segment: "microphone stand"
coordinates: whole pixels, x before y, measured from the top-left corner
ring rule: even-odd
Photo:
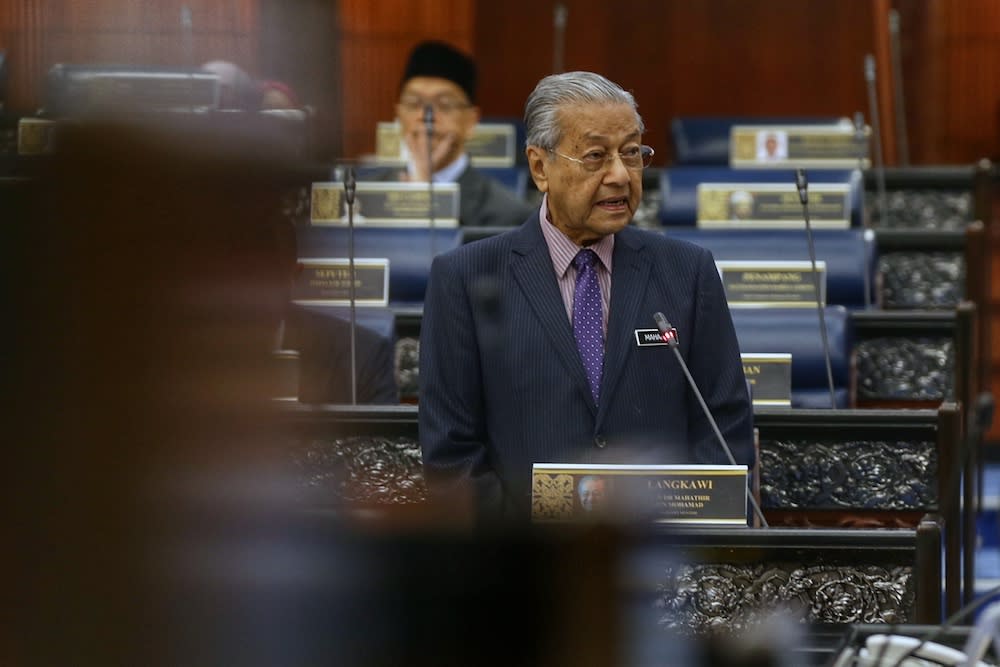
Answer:
[[[427,149],[426,148],[429,207],[429,227],[431,239],[430,252],[432,261],[436,254],[435,212],[434,197],[434,187],[433,174],[434,172],[432,142],[434,133],[434,106],[428,103],[424,108],[423,122],[425,126]]]
[[[863,113],[859,111],[854,114],[855,139],[858,149],[858,169],[863,175],[864,171],[864,159],[866,155],[867,139],[865,132],[865,126]],[[871,307],[871,277],[869,271],[868,240],[866,231],[866,236],[863,240],[864,246],[864,256],[863,279],[864,299],[865,311]],[[862,222],[865,229],[869,229],[869,223],[868,216],[862,215]]]
[[[354,166],[350,166],[346,168],[344,184],[348,218],[348,245],[349,279],[350,336],[350,366],[351,388],[351,404],[356,406],[357,402],[356,336],[356,299],[354,215],[354,208],[356,189],[356,178]]]
[[[568,15],[568,9],[564,2],[557,2],[554,9],[553,22],[554,31],[553,42],[553,73],[562,73],[564,70],[565,52],[565,37]]]
[[[675,330],[660,311],[654,314],[654,320],[662,337],[674,354],[688,382],[710,424],[718,442],[732,465],[738,465],[699,389],[688,368],[678,348],[678,341]],[[768,528],[769,524],[750,490],[749,486],[745,485],[745,492],[755,514],[764,528]]]
[[[825,320],[825,310],[821,300],[820,277],[818,273],[811,225],[808,207],[808,185],[805,170],[800,168],[796,170],[796,184],[803,209],[808,248],[813,276],[814,290],[819,321],[819,325],[824,355],[832,409],[836,409],[836,397],[832,375],[832,370],[827,331]]]
[[[886,188],[882,147],[882,137],[877,97],[875,85],[876,77],[874,55],[867,54],[864,61],[864,73],[867,85],[867,93],[869,100],[870,114],[874,135],[874,166],[878,191],[879,206],[882,213],[882,220],[884,224],[888,222],[889,215]]]

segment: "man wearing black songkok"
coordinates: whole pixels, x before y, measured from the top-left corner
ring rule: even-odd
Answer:
[[[403,140],[409,156],[406,171],[382,175],[386,178],[426,182],[431,171],[435,182],[458,182],[460,189],[460,223],[467,226],[514,226],[523,222],[534,209],[497,182],[471,166],[465,143],[479,120],[479,110],[476,104],[477,73],[475,64],[469,56],[442,42],[429,41],[418,44],[409,56],[400,85],[400,93],[397,111]],[[423,121],[424,108],[429,104],[434,108],[434,129],[429,150],[432,165],[428,165],[427,131]]]

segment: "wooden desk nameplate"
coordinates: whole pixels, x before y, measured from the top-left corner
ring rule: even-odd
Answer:
[[[754,407],[791,407],[791,371],[792,355],[788,353],[740,353],[745,376],[752,388],[752,403]]]
[[[837,169],[866,169],[871,165],[868,158],[870,130],[866,125],[860,133],[850,121],[821,125],[734,125],[730,132],[730,167],[735,168],[769,168],[792,169],[798,168]]]
[[[430,227],[430,194],[427,183],[383,182],[357,182],[354,209],[354,222],[357,227]],[[348,219],[343,184],[332,182],[312,183],[310,220],[312,225],[348,226]],[[459,185],[455,183],[435,183],[433,188],[434,204],[434,227],[458,227],[459,215]]]
[[[473,165],[479,167],[513,167],[516,163],[516,127],[510,123],[478,123],[464,145]],[[398,122],[378,122],[376,132],[376,145],[375,164],[389,166],[404,166],[408,159],[408,151],[402,139]]]
[[[794,183],[714,183],[706,182],[697,185],[697,226],[701,228],[722,229],[805,229],[804,214],[799,195]],[[846,229],[850,227],[850,189],[847,183],[814,183],[809,185],[809,208],[811,225],[815,229]]]
[[[817,304],[815,278],[811,263],[807,261],[741,261],[719,260],[716,264],[725,290],[728,303],[731,308],[754,307],[815,308]],[[819,260],[816,264],[816,272],[819,276],[819,305],[826,305],[826,263]]]
[[[532,472],[532,521],[539,523],[584,521],[601,518],[651,521],[657,523],[722,526],[747,526],[747,466],[595,464],[569,464],[535,463]]]
[[[335,258],[313,259],[298,259],[301,269],[294,282],[292,297],[295,303],[311,305],[342,306],[350,306],[350,273],[349,258]],[[388,303],[389,277],[389,260],[385,258],[355,258],[354,264],[355,294],[355,306],[365,306],[386,307]]]

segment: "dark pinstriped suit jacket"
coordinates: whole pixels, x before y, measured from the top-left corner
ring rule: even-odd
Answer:
[[[752,464],[752,418],[737,341],[723,291],[711,253],[696,246],[630,227],[618,232],[614,248],[610,307],[600,405],[592,398],[536,213],[517,229],[449,251],[434,260],[425,300],[420,353],[420,438],[428,481],[437,492],[470,485],[483,515],[527,518],[530,512],[530,470],[534,462],[677,463],[727,463],[673,353],[665,346],[637,347],[635,329],[654,329],[653,312],[662,311],[679,332],[680,350],[739,463]]]

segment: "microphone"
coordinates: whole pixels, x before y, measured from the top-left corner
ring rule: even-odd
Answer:
[[[701,393],[687,366],[678,348],[679,342],[677,331],[669,322],[662,312],[655,312],[653,317],[660,335],[674,353],[690,387],[695,395],[722,449],[732,465],[737,465],[735,459]],[[770,527],[748,486],[745,486],[745,492],[755,514],[765,528]]]
[[[434,169],[432,153],[432,143],[434,132],[435,119],[434,114],[434,108],[432,104],[425,104],[423,115],[423,120],[425,128],[427,149],[426,150],[427,165],[429,208],[429,227],[431,235],[431,261],[436,254],[435,244],[436,236],[434,232],[435,224],[434,190],[433,179]]]
[[[568,16],[568,10],[564,2],[557,2],[554,9],[553,22],[554,33],[553,42],[553,73],[560,73],[564,71],[565,51],[565,38]]]
[[[882,149],[882,137],[880,125],[880,118],[875,85],[876,81],[875,60],[873,54],[867,54],[864,60],[864,74],[867,85],[867,95],[869,99],[870,115],[874,136],[874,167],[878,192],[878,198],[883,222],[887,222],[889,215],[884,170],[884,163]]]
[[[865,131],[865,122],[863,112],[856,111],[853,119],[853,123],[855,130],[854,138],[858,148],[858,169],[864,171],[864,160],[867,155],[867,139]]]
[[[356,291],[354,221],[354,208],[356,189],[356,174],[353,166],[347,166],[344,177],[345,199],[347,205],[348,221],[348,245],[349,279],[350,336],[350,366],[351,388],[351,405],[357,405],[357,376],[356,359],[357,355],[356,342]]]
[[[864,114],[860,111],[856,111],[854,117],[855,139],[858,149],[858,168],[863,174],[864,168],[864,160],[866,156],[868,143],[865,129]],[[868,246],[866,238],[864,256],[865,264],[863,274],[864,302],[866,311],[871,305],[871,278],[868,270],[870,265],[868,254]],[[868,229],[870,221],[867,216],[863,216],[863,226]]]
[[[801,204],[804,206],[808,206],[808,184],[806,174],[803,168],[798,168],[796,171],[796,188],[797,188]]]
[[[796,171],[796,184],[803,209],[809,255],[812,273],[815,298],[822,344],[827,374],[828,384],[831,402],[831,408],[836,409],[836,398],[832,373],[831,358],[825,320],[825,311],[821,299],[820,277],[818,271],[808,205],[808,184],[805,170],[799,167]]]

